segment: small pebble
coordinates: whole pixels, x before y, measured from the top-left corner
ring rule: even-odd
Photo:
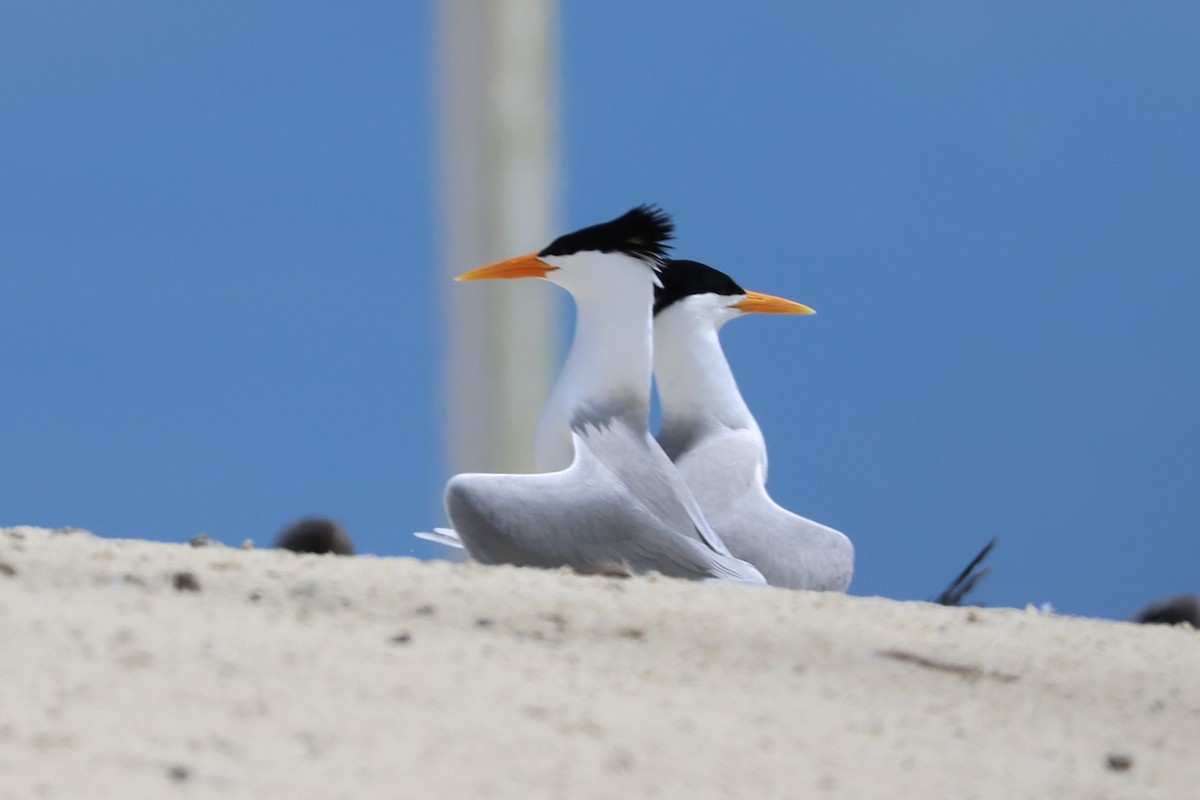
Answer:
[[[181,782],[187,780],[190,776],[190,771],[186,766],[180,765],[174,765],[169,768],[168,773],[169,777],[173,780]]]
[[[16,568],[8,563],[0,562],[0,574],[7,576],[15,576],[17,572]]]
[[[311,599],[316,597],[320,591],[320,582],[315,579],[311,579],[300,583],[293,587],[289,593],[293,596],[307,599]]]
[[[175,589],[179,591],[185,591],[198,592],[201,588],[200,583],[196,575],[189,571],[182,571],[174,574],[172,578],[172,582]]]
[[[412,638],[411,634],[408,632],[401,632],[392,637],[391,638],[391,642],[399,644],[406,644],[410,642]]]
[[[207,534],[202,533],[193,537],[189,541],[190,546],[195,547],[205,547],[220,544]]]
[[[1129,770],[1132,766],[1133,762],[1132,757],[1124,753],[1110,753],[1107,757],[1107,766],[1112,770],[1118,772],[1123,772]]]

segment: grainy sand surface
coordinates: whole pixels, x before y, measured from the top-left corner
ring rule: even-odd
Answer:
[[[1200,635],[1194,630],[1041,615],[1032,611],[948,609],[927,604],[649,578],[623,580],[553,572],[394,558],[302,556],[286,552],[101,539],[85,533],[0,528],[0,798],[628,798],[1170,798],[1200,798]]]

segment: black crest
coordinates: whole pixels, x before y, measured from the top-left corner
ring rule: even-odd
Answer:
[[[611,221],[591,226],[559,237],[540,252],[538,256],[564,256],[586,251],[605,252],[621,252],[650,262],[657,266],[665,257],[674,228],[670,216],[656,206],[642,205]]]
[[[712,293],[720,295],[733,296],[745,294],[745,290],[723,272],[696,261],[671,259],[665,262],[659,273],[659,277],[662,285],[655,289],[654,315],[655,315],[676,302],[692,295]]]

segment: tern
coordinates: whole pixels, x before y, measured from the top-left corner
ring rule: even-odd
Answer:
[[[854,549],[848,538],[836,530],[793,513],[775,503],[766,491],[767,453],[761,430],[741,395],[718,338],[719,329],[730,319],[750,313],[811,314],[810,307],[777,297],[743,289],[725,273],[695,261],[668,260],[663,263],[655,290],[653,366],[662,408],[662,426],[657,440],[680,471],[710,525],[716,530],[733,555],[754,565],[771,585],[797,589],[845,591],[853,573]],[[534,446],[536,467],[547,471],[570,463],[575,453],[568,417],[573,389],[565,368],[539,419]],[[438,528],[432,533],[418,533],[419,537],[454,547],[462,546],[454,529]],[[575,369],[589,369],[585,360],[574,360]]]
[[[729,320],[748,314],[811,314],[813,309],[790,300],[745,290],[722,271],[695,261],[674,260],[664,263],[654,309],[654,371],[663,416],[658,441],[682,474],[704,514],[734,556],[755,565],[771,585],[797,589],[846,591],[853,573],[854,549],[849,539],[839,531],[793,513],[774,502],[766,490],[768,458],[763,433],[742,396],[719,340],[719,330]]]
[[[639,206],[618,218],[559,237],[542,250],[473,270],[457,277],[461,281],[536,277],[552,282],[571,293],[577,308],[575,336],[548,407],[550,415],[562,415],[557,427],[567,463],[556,471],[527,475],[463,473],[452,477],[445,488],[445,506],[456,537],[476,561],[540,567],[622,565],[636,573],[651,571],[691,579],[765,583],[760,571],[734,556],[709,525],[681,475],[648,430],[652,366],[652,310],[654,292],[674,228],[668,215],[654,206]]]

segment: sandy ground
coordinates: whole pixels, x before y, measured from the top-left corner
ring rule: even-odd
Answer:
[[[0,798],[235,797],[260,798],[708,798],[1199,798],[1200,789],[1200,635],[1194,630],[1041,615],[1033,611],[950,609],[927,604],[649,578],[625,580],[556,572],[369,557],[300,556],[285,552],[100,539],[86,533],[15,528],[0,532]]]

